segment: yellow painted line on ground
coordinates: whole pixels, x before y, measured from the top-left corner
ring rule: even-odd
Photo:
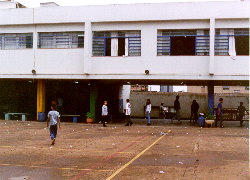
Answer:
[[[109,177],[105,180],[110,180],[116,176],[118,174],[132,163],[142,155],[153,146],[165,136],[166,134],[162,136],[155,141],[149,146],[138,154],[132,159],[127,163],[120,168],[114,173]]]
[[[38,168],[49,169],[53,169],[66,170],[70,170],[85,171],[90,171],[90,170],[95,171],[108,172],[113,170],[104,170],[106,169],[102,170],[88,169],[75,168],[69,167],[61,168],[51,167],[41,166],[29,165],[31,166],[27,165],[23,165],[11,164],[0,164],[0,166],[12,166],[21,167],[34,168]]]

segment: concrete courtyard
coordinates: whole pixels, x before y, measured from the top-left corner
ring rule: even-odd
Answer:
[[[190,126],[187,121],[179,125],[166,123],[148,126],[137,121],[133,127],[126,127],[122,124],[108,124],[107,129],[98,124],[93,125],[70,123],[62,123],[62,126],[58,133],[58,137],[54,146],[50,146],[49,132],[44,122],[27,121],[25,122],[0,120],[0,180],[79,180],[83,179],[90,180],[168,180],[249,180],[249,136],[248,123],[245,122],[245,126],[240,128],[238,122],[225,122],[225,128],[202,128]]]

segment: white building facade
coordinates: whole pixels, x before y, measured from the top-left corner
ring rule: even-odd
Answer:
[[[11,8],[4,6],[0,10],[0,78],[5,81],[25,79],[37,81],[37,88],[42,87],[39,83],[45,80],[68,80],[81,81],[89,85],[98,82],[107,82],[121,85],[133,83],[178,85],[182,84],[191,85],[208,85],[212,87],[216,85],[248,85],[249,75],[249,1],[234,1],[230,2],[202,2],[116,5],[94,6],[61,7],[54,4],[36,8]],[[36,111],[44,111],[44,109]]]

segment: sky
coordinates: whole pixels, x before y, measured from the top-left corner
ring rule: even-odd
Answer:
[[[18,2],[29,8],[35,7],[39,7],[41,2],[54,2],[61,6],[70,6],[89,5],[97,5],[114,4],[125,4],[144,3],[153,3],[172,2],[194,2],[201,1],[199,2],[210,1],[236,1],[234,0],[14,0]]]

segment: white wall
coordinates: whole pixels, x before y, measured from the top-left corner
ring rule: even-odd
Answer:
[[[34,50],[0,50],[0,74],[28,74],[33,78],[31,71],[35,69],[38,75],[41,74],[83,74],[83,59],[84,53],[83,49],[66,49],[68,50],[62,49],[40,49],[36,53],[34,57]]]
[[[14,9],[0,10],[0,24],[12,24],[49,23],[82,22],[89,20],[93,22],[128,21],[170,20],[187,19],[209,19],[210,17],[214,17],[222,19],[227,18],[249,18],[249,1],[236,1],[234,2],[198,2],[176,3],[143,4],[121,5],[88,6],[62,7],[46,7],[30,9],[29,8],[23,9]]]
[[[156,55],[152,58],[146,54],[141,57],[124,57],[126,58],[120,57],[91,57],[91,70],[92,74],[118,74],[145,75],[145,70],[149,70],[151,75],[186,75],[208,75],[208,68],[209,56],[156,56]]]
[[[249,56],[237,56],[235,61],[229,56],[215,56],[215,64],[216,62],[215,69],[215,74],[219,76],[222,75],[235,75],[233,76],[241,75],[245,75],[247,79],[248,77],[249,79]]]
[[[249,2],[240,2],[206,2],[184,3],[145,4],[123,5],[91,6],[69,7],[48,7],[29,9],[30,8],[18,9],[8,9],[0,10],[0,33],[34,33],[34,48],[31,50],[0,50],[0,78],[8,78],[12,77],[23,78],[32,78],[34,77],[30,74],[32,69],[36,69],[38,74],[35,78],[50,78],[103,79],[178,79],[223,80],[247,80],[249,77],[249,64],[248,60],[249,56],[238,56],[235,61],[228,56],[215,56],[215,72],[214,76],[209,76],[209,56],[157,56],[157,30],[162,29],[210,29],[209,21],[210,17],[215,17],[215,28],[249,28],[249,22],[247,19],[249,16]],[[88,37],[91,37],[91,31],[140,30],[142,38],[141,43],[141,56],[135,57],[94,57],[86,54],[92,54],[91,49],[85,43],[85,48],[77,49],[37,49],[37,32],[80,31],[85,31],[85,21],[92,22],[92,27],[86,25],[89,30]],[[150,76],[144,75],[145,70],[150,70]],[[24,76],[16,76],[19,74],[28,74]]]
[[[79,48],[81,49],[41,49],[37,50],[35,62],[35,68],[37,72],[37,74],[73,74],[83,74],[83,67],[84,69],[83,60],[84,52],[83,48]]]
[[[119,100],[122,101],[122,104],[119,104],[120,108],[119,107],[120,113],[123,113],[126,106],[126,99],[130,99],[131,86],[129,85],[124,85],[120,87],[119,92]]]
[[[33,50],[0,50],[0,74],[32,74],[31,72],[34,67],[34,55]]]

